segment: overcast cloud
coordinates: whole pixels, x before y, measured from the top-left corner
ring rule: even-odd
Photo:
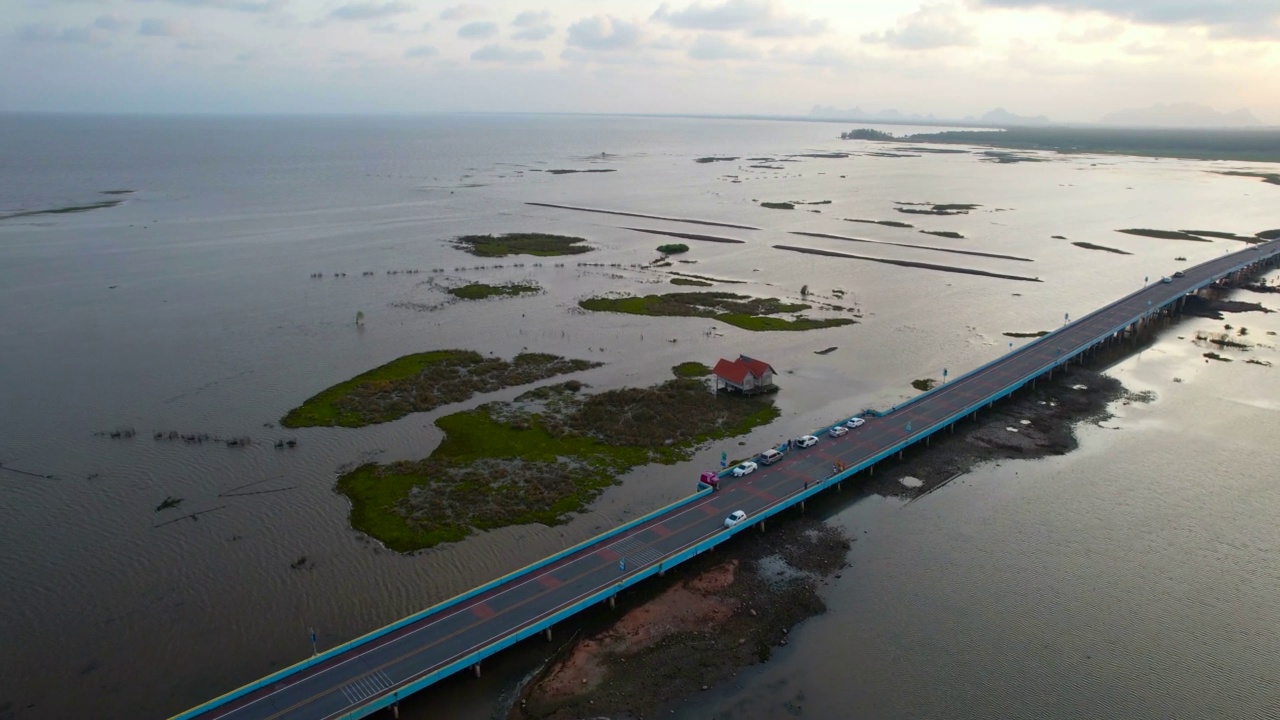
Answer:
[[[334,112],[360,107],[376,113],[450,110],[803,114],[816,105],[951,116],[980,115],[996,107],[1066,121],[1092,121],[1112,111],[1161,103],[1198,103],[1225,112],[1247,107],[1264,122],[1280,125],[1280,0],[880,0],[876,3],[809,0],[491,0],[447,4],[398,0],[13,0],[0,18],[0,110],[243,112]]]

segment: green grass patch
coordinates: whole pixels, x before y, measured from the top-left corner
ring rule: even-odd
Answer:
[[[923,379],[916,379],[911,382],[912,387],[919,391],[924,392],[931,390],[936,386],[937,382],[935,379],[929,378],[925,378]]]
[[[461,287],[449,289],[448,293],[461,299],[470,300],[486,299],[493,297],[510,297],[541,292],[541,288],[535,284],[525,284],[515,283],[503,285],[490,285],[483,283],[472,283]]]
[[[795,204],[790,202],[760,202],[761,207],[772,209],[791,210],[795,209]]]
[[[588,252],[592,249],[581,244],[587,241],[578,237],[539,233],[510,233],[499,236],[491,235],[468,235],[455,238],[455,246],[471,254],[482,257],[504,257],[510,255],[524,254],[543,257],[573,255]]]
[[[652,462],[672,463],[688,459],[696,447],[711,440],[740,435],[774,420],[780,414],[770,399],[717,396],[696,379],[675,379],[654,387],[621,389],[595,394],[579,394],[580,384],[567,383],[537,388],[511,402],[493,403],[436,420],[447,437],[426,460],[363,465],[339,477],[336,488],[351,500],[351,526],[383,542],[391,550],[406,552],[464,539],[471,532],[530,522],[556,526],[583,509],[629,468]]]
[[[689,361],[673,366],[672,371],[676,378],[695,378],[709,376],[713,370],[704,364],[694,361]]]
[[[1049,334],[1051,331],[1036,331],[1034,332],[1007,332],[1001,333],[1005,336],[1013,338],[1035,338],[1042,337]]]
[[[663,254],[668,255],[684,253],[689,251],[689,246],[682,243],[672,243],[668,244],[664,244],[657,247],[657,251]]]
[[[281,421],[281,426],[293,428],[321,426],[358,427],[395,420],[410,413],[427,411],[449,403],[465,401],[476,394],[539,381],[561,374],[597,367],[603,363],[572,359],[541,353],[526,353],[518,355],[510,362],[497,358],[487,358],[473,351],[457,350],[441,350],[405,356],[322,391],[288,413]]]
[[[712,287],[714,283],[694,279],[677,277],[670,280],[671,284],[679,286],[708,287]]]
[[[763,299],[725,292],[706,291],[616,298],[590,298],[579,302],[580,307],[588,310],[665,317],[697,317],[712,318],[744,329],[756,331],[794,331],[816,329],[852,324],[856,321],[842,318],[830,319],[813,319],[798,317],[792,320],[770,316],[782,314],[793,314],[812,308],[808,304],[786,303],[774,298]]]

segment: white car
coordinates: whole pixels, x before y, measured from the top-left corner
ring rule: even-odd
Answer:
[[[830,437],[837,438],[847,434],[848,430],[845,426],[837,425],[830,428],[829,433]]]
[[[758,467],[756,463],[751,461],[746,461],[732,468],[731,474],[735,477],[742,477],[756,471]]]
[[[800,448],[807,448],[815,445],[818,441],[817,437],[810,435],[807,435],[796,438],[795,445]]]
[[[1172,282],[1172,278],[1168,276],[1165,276],[1161,278],[1161,282],[1164,283],[1170,283]]]
[[[747,516],[745,512],[741,510],[737,510],[732,513],[724,520],[724,528],[731,528],[742,522]]]
[[[862,426],[865,422],[864,418],[860,417],[854,417],[846,422],[846,426],[851,429],[856,428]]]

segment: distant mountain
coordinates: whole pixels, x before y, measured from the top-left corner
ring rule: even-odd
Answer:
[[[950,118],[939,118],[933,114],[904,113],[894,109],[875,111],[865,111],[859,107],[843,110],[831,106],[815,105],[808,115],[813,118],[858,121],[875,121],[891,123],[906,123],[917,122],[929,124],[976,124],[999,127],[1009,126],[1048,125],[1051,121],[1046,116],[1027,117],[1015,114],[1001,108],[996,108],[979,117],[969,116],[962,119]]]
[[[923,115],[914,113],[903,113],[895,109],[890,109],[879,111],[865,111],[858,107],[847,109],[839,109],[832,106],[814,105],[808,116],[815,118],[846,120],[875,120],[891,122],[908,122],[913,121],[936,122],[937,118],[932,114]]]
[[[1023,116],[1012,113],[1001,107],[999,107],[977,118],[971,116],[963,119],[967,122],[975,122],[999,126],[1048,125],[1051,121],[1045,116]]]
[[[1203,127],[1252,127],[1261,125],[1260,121],[1246,108],[1227,113],[1220,113],[1209,107],[1188,103],[1156,104],[1147,108],[1122,110],[1101,117],[1101,123],[1111,125],[1182,128]]]

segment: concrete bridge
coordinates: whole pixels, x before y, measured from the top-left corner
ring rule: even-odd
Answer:
[[[824,428],[814,432],[822,438],[813,448],[793,451],[784,460],[741,479],[724,477],[717,492],[702,484],[691,496],[534,564],[177,715],[173,720],[314,720],[364,717],[382,708],[398,709],[398,700],[463,669],[480,674],[480,661],[532,635],[551,634],[554,624],[596,603],[613,603],[618,592],[708,550],[754,525],[762,531],[768,518],[840,483],[849,477],[943,430],[1057,369],[1130,336],[1146,325],[1180,310],[1187,295],[1217,283],[1230,283],[1259,268],[1277,266],[1279,240],[1252,246],[1185,270],[1167,282],[1157,281],[885,413],[867,418],[864,425],[839,438],[826,437]],[[729,530],[722,520],[734,510],[745,510],[747,519]],[[845,470],[832,473],[837,461]]]

